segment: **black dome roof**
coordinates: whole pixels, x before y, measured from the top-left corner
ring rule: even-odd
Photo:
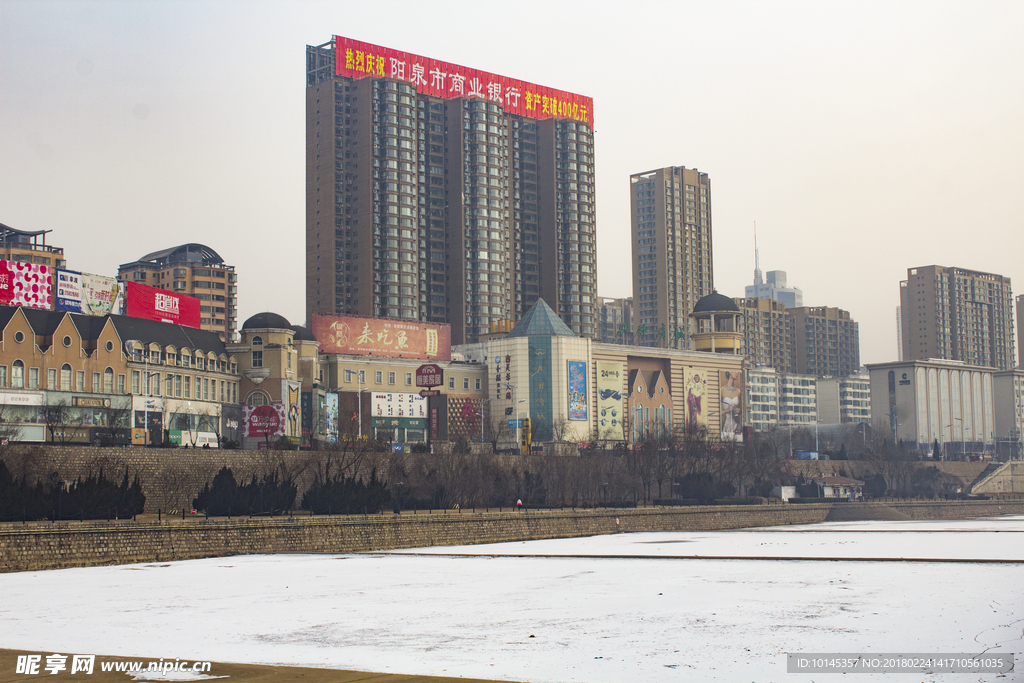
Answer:
[[[715,291],[710,294],[703,297],[694,304],[693,313],[714,312],[739,312],[739,308],[732,299]]]
[[[267,312],[263,312],[252,316],[243,323],[242,329],[263,329],[267,328],[286,329],[291,329],[290,323],[282,316],[275,313]]]
[[[315,337],[310,332],[306,327],[299,325],[288,326],[294,331],[293,339],[299,341],[316,341]]]

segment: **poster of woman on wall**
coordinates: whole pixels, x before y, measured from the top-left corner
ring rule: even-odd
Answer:
[[[742,395],[743,391],[741,377],[736,371],[721,370],[720,375],[720,385],[722,425],[720,437],[722,441],[742,441]]]

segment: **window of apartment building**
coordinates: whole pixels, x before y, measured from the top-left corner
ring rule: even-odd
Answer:
[[[263,360],[262,349],[263,341],[261,337],[256,336],[251,340],[252,352],[252,362],[251,367],[255,368],[259,368],[263,367]]]
[[[72,367],[68,364],[64,364],[61,369],[60,386],[61,391],[71,391]]]
[[[166,375],[165,386],[165,396],[169,397],[173,396],[173,382],[174,376],[169,373]]]
[[[132,393],[137,394],[141,393],[140,388],[140,371],[136,370],[132,370]],[[62,380],[63,383],[63,377]]]
[[[118,373],[118,393],[122,395],[126,393],[126,375]]]
[[[405,384],[408,386],[412,385],[413,375],[414,374],[410,372],[406,372],[408,373],[405,373]]]
[[[389,371],[389,384],[394,385],[396,382],[396,372],[392,371]]]
[[[11,386],[15,388],[24,388],[24,366],[23,362],[19,360],[15,360],[12,364],[11,377]]]
[[[94,372],[92,375],[92,393],[100,393],[100,373]]]
[[[7,366],[0,366],[0,386],[5,387],[7,386]]]
[[[175,375],[175,391],[174,395],[179,398],[182,396],[182,375]]]
[[[455,380],[454,376],[449,376],[449,388],[454,390],[455,386]]]
[[[476,377],[475,382],[475,389],[477,390],[481,390],[481,379]]]
[[[184,398],[191,398],[191,377],[186,375],[183,379],[184,382],[183,395]]]
[[[52,391],[56,390],[57,386],[57,371],[54,367],[47,370],[47,389]]]
[[[76,371],[76,391],[83,392],[85,391],[85,371]]]
[[[35,389],[39,387],[39,368],[30,368],[29,373],[29,382],[28,384],[29,388]]]
[[[469,377],[463,377],[463,389],[469,390]]]
[[[112,368],[110,366],[104,370],[103,377],[103,391],[108,394],[113,393],[114,385],[114,374]]]
[[[202,378],[202,396],[203,400],[209,400],[209,382],[208,378]]]

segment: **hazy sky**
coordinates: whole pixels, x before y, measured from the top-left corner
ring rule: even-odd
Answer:
[[[269,309],[301,324],[304,316],[304,49],[337,34],[594,97],[600,295],[630,296],[628,175],[674,164],[695,167],[712,177],[715,288],[736,297],[752,279],[756,220],[762,270],[786,270],[791,284],[803,288],[805,304],[846,308],[860,324],[862,362],[894,361],[898,284],[908,267],[937,263],[1008,275],[1024,289],[1024,2],[557,2],[288,2],[170,1],[76,2],[0,0],[0,222],[22,230],[53,229],[48,241],[64,247],[69,267],[105,275],[151,251],[187,242],[206,243],[239,269],[240,320]]]

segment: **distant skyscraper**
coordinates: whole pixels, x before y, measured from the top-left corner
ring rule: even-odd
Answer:
[[[690,334],[694,331],[689,315],[697,301],[713,291],[712,229],[710,180],[707,174],[683,167],[669,167],[630,176],[631,219],[633,250],[633,288],[634,324],[637,330],[643,330],[639,343],[651,345],[663,343],[682,348],[691,348]]]
[[[818,376],[844,377],[858,372],[860,367],[859,346],[859,327],[846,310],[827,307],[801,307],[787,310],[793,320],[793,337],[792,349],[797,373]]]
[[[451,323],[452,344],[471,342],[490,333],[491,324],[517,320],[541,297],[577,335],[596,335],[596,234],[594,189],[593,106],[589,98],[337,36],[323,45],[306,47],[306,314],[355,314]]]
[[[753,298],[769,299],[780,302],[787,308],[795,308],[803,306],[803,294],[800,288],[787,286],[787,275],[785,271],[777,270],[767,272],[767,282],[761,280],[761,271],[755,267],[754,285],[745,287],[745,297]]]
[[[1013,302],[1010,277],[952,267],[931,266],[908,269],[908,279],[900,282],[900,295],[903,360],[908,361],[932,358],[962,361],[970,365],[1009,369],[1013,368],[1015,348],[1013,316]]]
[[[616,298],[598,297],[598,340],[605,343],[613,343],[632,344],[632,297]]]

